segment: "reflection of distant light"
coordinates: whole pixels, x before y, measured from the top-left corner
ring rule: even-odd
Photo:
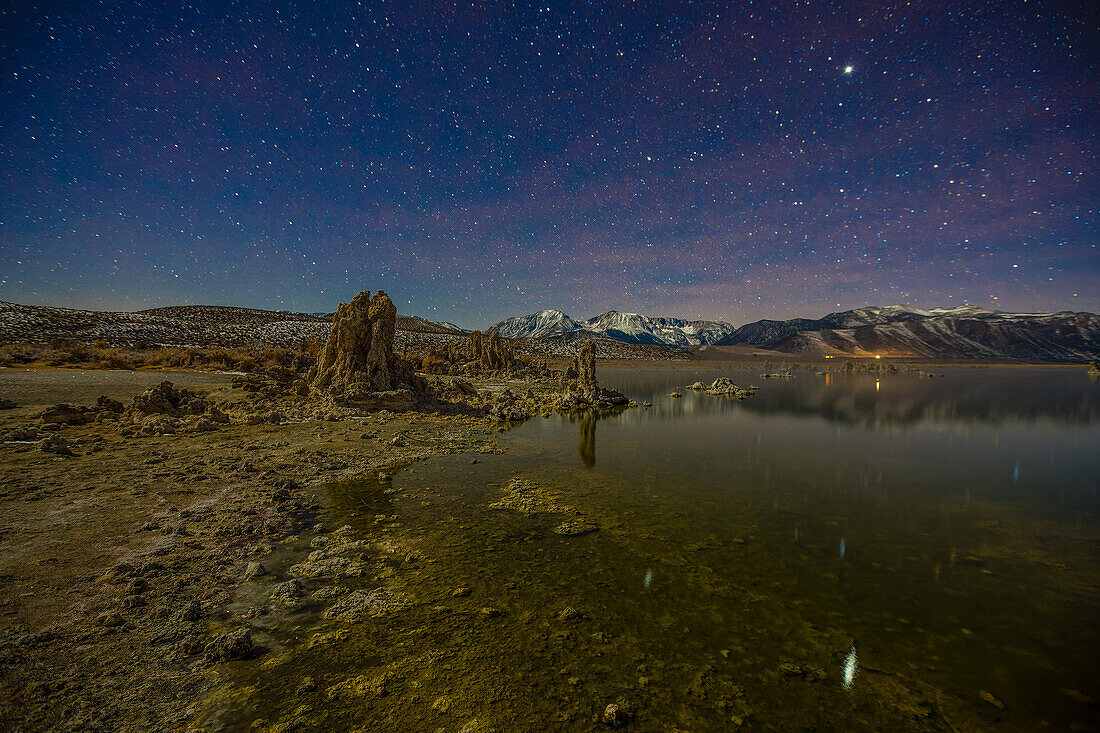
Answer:
[[[880,381],[878,380],[877,379],[875,383],[876,391],[879,391],[880,387]]]
[[[652,581],[652,569],[647,569],[644,579],[644,588],[647,589],[649,588]]]
[[[1017,461],[1014,467],[1013,478],[1014,481],[1019,481],[1020,469],[1018,461]]]
[[[853,644],[848,654],[843,669],[843,686],[848,689],[852,684],[857,673],[858,667],[858,660],[855,649]]]
[[[840,557],[842,558],[845,556],[846,548],[845,540],[842,538],[840,541]]]

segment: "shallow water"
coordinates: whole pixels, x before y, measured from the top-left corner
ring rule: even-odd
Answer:
[[[397,558],[378,562],[363,587],[386,585],[410,600],[405,611],[351,625],[299,613],[274,633],[280,653],[236,671],[248,688],[230,722],[294,720],[373,730],[590,730],[607,703],[620,701],[633,712],[632,730],[792,730],[1095,729],[1100,726],[1097,623],[1100,619],[1100,387],[1079,369],[944,369],[942,378],[922,379],[915,374],[853,375],[798,372],[792,380],[762,380],[757,373],[679,369],[601,371],[601,382],[654,405],[610,415],[536,418],[505,434],[503,455],[442,457],[397,473],[390,484],[371,479],[331,486],[336,523],[349,522]],[[570,515],[492,509],[514,477],[537,485],[531,491],[601,526],[599,531],[573,538],[551,531]],[[744,402],[688,392],[682,386],[723,375],[762,387]],[[380,513],[399,520],[375,524]]]

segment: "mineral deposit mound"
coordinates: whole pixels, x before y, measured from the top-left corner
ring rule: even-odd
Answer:
[[[336,313],[332,330],[315,366],[309,374],[312,393],[345,405],[397,409],[411,407],[428,398],[427,386],[415,373],[411,365],[393,352],[396,323],[396,307],[384,291],[377,291],[372,298],[368,290],[358,293],[349,303],[341,304]]]

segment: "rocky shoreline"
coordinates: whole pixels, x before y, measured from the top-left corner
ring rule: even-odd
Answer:
[[[5,703],[0,719],[11,730],[137,730],[167,720],[182,726],[193,710],[179,700],[195,700],[212,686],[217,663],[262,653],[262,643],[253,637],[247,623],[228,610],[238,588],[258,578],[266,558],[308,530],[315,535],[326,498],[316,487],[337,479],[376,473],[445,453],[500,451],[494,439],[501,421],[474,409],[396,414],[385,410],[355,417],[335,409],[299,418],[280,413],[277,424],[252,418],[276,411],[244,411],[209,430],[169,424],[167,429],[129,430],[115,404],[104,410],[53,407],[38,413],[36,429],[48,435],[35,443],[7,441],[0,454],[4,468],[0,491],[4,522],[0,529],[2,633],[0,647]],[[205,395],[201,414],[173,419],[198,421],[213,406],[249,402],[239,383]],[[6,411],[0,418],[0,432],[26,431],[29,408]],[[329,572],[315,550],[293,575],[322,577]],[[483,379],[474,390],[497,395],[519,386],[513,379]],[[172,390],[162,385],[134,398],[141,405]],[[293,577],[287,578],[278,597],[297,603]],[[354,572],[355,566],[328,552],[328,565]],[[61,438],[68,450],[60,453],[43,444]],[[164,413],[138,425],[166,425]]]
[[[0,719],[9,730],[138,730],[168,724],[185,729],[204,699],[216,691],[219,665],[265,654],[262,618],[307,603],[319,605],[329,617],[350,618],[398,602],[379,592],[316,588],[317,581],[364,572],[360,539],[325,530],[318,522],[328,499],[318,487],[342,478],[390,472],[400,466],[450,452],[500,452],[494,437],[503,425],[542,413],[592,407],[603,393],[569,392],[566,377],[525,378],[499,372],[487,375],[429,376],[423,382],[440,399],[416,411],[362,410],[280,392],[267,376],[235,377],[230,384],[210,391],[190,390],[165,382],[134,396],[128,405],[104,395],[90,405],[68,403],[7,409],[0,416],[1,508],[0,561],[0,671],[5,700]],[[269,558],[301,543],[304,536],[314,543],[284,577],[263,578]],[[278,582],[272,595],[260,606],[231,610],[239,595],[260,580]],[[565,523],[563,533],[592,531],[587,524],[579,529]],[[27,403],[21,393],[8,391],[14,405]]]

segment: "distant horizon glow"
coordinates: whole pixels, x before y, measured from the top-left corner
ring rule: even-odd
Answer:
[[[899,303],[927,309],[969,303],[1011,312],[1100,311],[1096,131],[1100,126],[1095,16],[1050,3],[857,7],[833,0],[810,5],[689,3],[605,7],[561,2],[517,6],[420,3],[404,6],[242,1],[227,15],[224,6],[75,5],[57,13],[25,3],[6,12],[0,101],[0,300],[100,310],[135,310],[183,303],[328,313],[363,289],[389,292],[401,313],[473,328],[551,307],[583,318],[610,310],[740,324]]]

